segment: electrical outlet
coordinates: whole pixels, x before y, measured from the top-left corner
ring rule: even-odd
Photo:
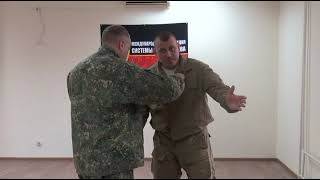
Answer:
[[[41,141],[37,141],[36,144],[37,147],[41,148],[43,145]]]

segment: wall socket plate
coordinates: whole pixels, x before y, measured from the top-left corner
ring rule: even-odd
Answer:
[[[41,141],[37,141],[36,144],[36,146],[40,148],[41,146],[42,148],[43,144]]]

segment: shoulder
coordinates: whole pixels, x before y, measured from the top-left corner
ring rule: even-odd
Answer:
[[[208,68],[210,66],[208,65],[202,61],[197,59],[191,58],[185,58],[186,62],[187,65],[194,69],[199,69],[199,70],[204,68]]]
[[[102,58],[98,53],[95,53],[89,56],[84,59],[83,59],[74,66],[68,74],[68,79],[73,79],[84,75],[90,73],[90,71],[94,70],[96,65],[93,65],[97,62],[95,61],[98,60]]]
[[[148,70],[152,72],[157,72],[158,70],[158,68],[159,66],[157,61],[156,63],[152,65],[152,66],[147,69]]]

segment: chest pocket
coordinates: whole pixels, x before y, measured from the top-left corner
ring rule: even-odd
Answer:
[[[186,89],[196,89],[198,88],[198,84],[197,80],[196,73],[191,70],[187,71],[185,73],[185,79]]]

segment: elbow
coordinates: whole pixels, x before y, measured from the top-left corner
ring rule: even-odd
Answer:
[[[172,94],[172,98],[173,100],[171,101],[177,100],[182,94],[184,90],[184,83],[183,86],[178,86],[174,88],[173,87]]]
[[[162,103],[165,104],[172,102],[178,99],[181,95],[183,91],[183,89],[172,86],[172,88],[171,86],[163,97],[162,95]]]

